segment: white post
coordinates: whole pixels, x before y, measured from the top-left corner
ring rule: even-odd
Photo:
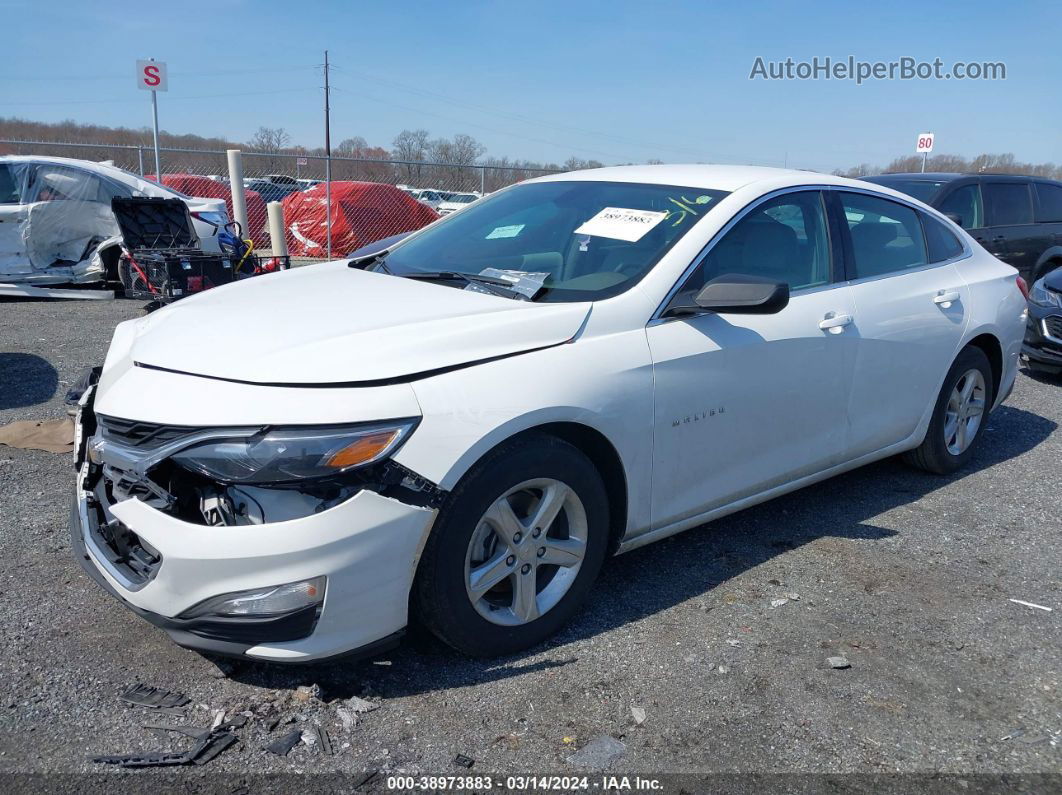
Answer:
[[[234,216],[233,220],[238,222],[243,236],[249,235],[249,228],[243,179],[242,162],[242,155],[240,150],[230,149],[227,153],[230,186]]]
[[[159,132],[157,98],[157,92],[152,89],[151,94],[152,106],[155,171],[156,181],[161,185],[163,182],[163,176],[160,163]]]
[[[289,255],[286,243],[285,225],[282,202],[268,202],[267,209],[272,256],[276,257]]]

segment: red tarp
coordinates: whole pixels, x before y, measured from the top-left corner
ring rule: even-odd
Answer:
[[[183,173],[163,174],[163,185],[193,197],[219,199],[225,200],[230,220],[234,218],[230,189],[228,183],[218,182],[204,176]],[[267,214],[265,202],[257,192],[252,190],[245,190],[245,199],[247,210],[249,229],[244,231],[244,236],[252,238],[257,248],[269,248],[270,242],[265,230],[267,223]],[[147,175],[147,179],[155,180],[154,175]]]
[[[418,229],[440,217],[433,210],[392,185],[367,182],[337,181],[331,183],[332,221],[332,251],[334,257],[341,257],[365,245],[390,236]],[[326,257],[326,185],[320,184],[308,190],[293,193],[283,200],[288,248],[292,256]]]

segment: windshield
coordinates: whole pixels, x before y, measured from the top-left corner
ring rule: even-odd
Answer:
[[[622,293],[642,278],[677,241],[725,195],[723,191],[648,184],[581,181],[555,181],[521,185],[486,197],[396,247],[386,258],[386,269],[396,275],[446,271],[471,274],[506,272],[527,276],[543,285],[536,300],[561,302],[597,300]]]
[[[869,178],[864,178],[868,181],[885,186],[904,193],[920,201],[929,204],[944,182],[929,180],[902,178],[896,178],[884,176]]]

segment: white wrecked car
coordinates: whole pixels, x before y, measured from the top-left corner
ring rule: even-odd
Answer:
[[[203,250],[218,251],[217,230],[229,221],[224,200],[193,198],[111,165],[67,158],[27,156],[0,156],[0,283],[18,283],[39,285],[118,281],[117,268],[121,239],[111,208],[111,198],[118,197],[151,196],[183,199],[188,206]]]
[[[187,647],[278,662],[297,662],[378,651],[397,640],[412,613],[443,640],[469,655],[505,655],[538,644],[558,630],[588,600],[607,598],[591,586],[608,553],[623,552],[876,460],[904,452],[916,467],[950,473],[968,462],[990,415],[1012,389],[1025,327],[1026,287],[1018,275],[942,214],[891,189],[824,174],[750,167],[654,165],[607,168],[553,175],[503,189],[377,253],[226,284],[118,326],[98,379],[85,378],[76,427],[78,471],[72,517],[72,548],[90,575],[124,604]]]

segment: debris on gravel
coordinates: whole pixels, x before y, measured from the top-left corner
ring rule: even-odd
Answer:
[[[593,770],[603,770],[626,753],[626,745],[610,736],[600,736],[593,739],[577,752],[568,758],[569,763],[581,768]]]
[[[265,750],[273,754],[280,756],[285,756],[303,739],[303,731],[300,729],[295,729],[266,746]]]
[[[155,709],[169,709],[182,707],[188,704],[190,699],[181,694],[146,685],[139,684],[131,687],[121,694],[120,699],[128,704]]]
[[[849,661],[843,654],[838,656],[832,656],[827,658],[827,662],[831,668],[838,669],[846,669],[852,667]]]

